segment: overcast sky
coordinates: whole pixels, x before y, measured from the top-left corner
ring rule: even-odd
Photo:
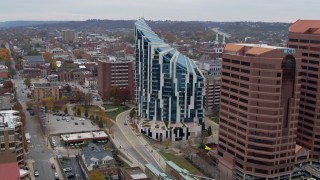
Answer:
[[[76,20],[99,19],[136,19],[143,16],[148,20],[180,20],[184,21],[188,20],[229,21],[257,21],[280,22],[293,22],[299,19],[320,19],[320,0],[2,0],[0,7],[0,21],[21,20]]]

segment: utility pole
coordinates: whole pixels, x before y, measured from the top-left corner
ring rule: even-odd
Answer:
[[[69,144],[68,140],[69,136],[67,134],[66,138],[67,140],[66,144],[67,142],[67,150],[68,160],[69,158]]]

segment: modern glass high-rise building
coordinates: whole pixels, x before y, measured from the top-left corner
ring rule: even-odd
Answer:
[[[173,140],[186,139],[189,137],[192,130],[187,124],[199,125],[203,122],[204,112],[205,78],[193,61],[163,41],[147,24],[144,19],[139,19],[135,24],[136,63],[135,98],[135,102],[137,115],[148,120],[154,120],[154,122],[163,122],[167,125],[164,131],[152,130],[152,127],[145,133],[154,138],[160,140],[169,138]],[[179,126],[178,130],[169,130],[175,129]]]

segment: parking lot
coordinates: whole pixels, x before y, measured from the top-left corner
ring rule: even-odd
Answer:
[[[79,179],[83,180],[86,179],[76,158],[70,158],[69,160],[65,159],[66,160],[58,159],[60,162],[62,166],[62,168],[65,174],[68,179],[68,180]]]
[[[83,117],[63,116],[57,116],[49,113],[49,117],[45,124],[46,124],[47,127],[49,125],[48,131],[50,135],[56,135],[72,133],[85,132],[87,132],[99,130],[99,128],[96,124],[90,123],[92,122],[88,119],[82,118]]]

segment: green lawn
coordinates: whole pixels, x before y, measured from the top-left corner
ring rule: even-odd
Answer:
[[[109,106],[113,106],[113,108],[119,108],[115,111],[111,112],[106,112],[106,116],[114,120],[116,120],[116,116],[122,112],[128,110],[129,108],[129,107],[122,105],[106,105]],[[111,107],[110,109],[112,109]]]
[[[81,105],[76,105],[78,106],[74,106],[72,109],[74,113],[72,115],[77,112],[77,108],[80,108],[82,113],[81,115],[84,116],[85,110],[87,108],[88,108],[88,112],[89,116],[100,110],[100,108],[98,106],[92,105],[85,107]],[[71,113],[70,111],[69,114]]]
[[[173,154],[161,151],[160,152],[160,153],[166,160],[171,161],[178,165],[178,166],[187,170],[192,174],[203,174],[195,167],[187,160],[182,156],[173,155]]]
[[[218,124],[219,124],[219,118],[217,117],[213,117],[212,120],[213,121]]]
[[[117,105],[109,104],[110,105],[106,105],[104,106],[106,110],[117,108],[121,107],[119,106],[121,105]]]

